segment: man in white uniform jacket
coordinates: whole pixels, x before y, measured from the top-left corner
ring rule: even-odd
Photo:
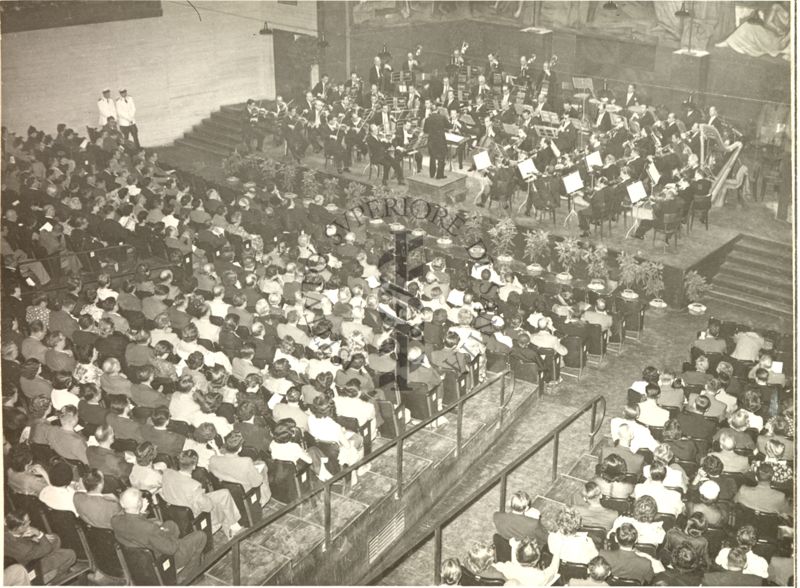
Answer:
[[[101,129],[107,124],[109,116],[117,120],[117,111],[116,106],[113,100],[110,96],[111,90],[107,88],[102,91],[102,97],[99,99],[97,104],[99,113],[98,128]]]
[[[118,122],[121,132],[127,142],[129,135],[133,137],[134,144],[137,150],[140,148],[138,137],[138,130],[135,120],[136,107],[133,98],[127,95],[127,89],[121,89],[119,92],[120,97],[116,100],[116,109],[118,116]]]

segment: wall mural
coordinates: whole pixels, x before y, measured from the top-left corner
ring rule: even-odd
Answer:
[[[496,23],[573,30],[641,41],[649,41],[670,47],[689,47],[690,41],[692,49],[707,49],[714,46],[725,47],[750,56],[788,57],[790,36],[788,2],[761,2],[650,0],[608,2],[584,0],[568,1],[503,0],[471,1],[361,0],[352,3],[352,21],[355,28],[372,28],[407,22],[431,22],[469,18]],[[675,16],[681,9],[688,10],[692,17]]]

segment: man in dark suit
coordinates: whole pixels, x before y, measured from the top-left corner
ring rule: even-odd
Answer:
[[[158,453],[176,457],[179,455],[183,448],[186,438],[182,435],[172,431],[168,427],[170,423],[170,415],[168,407],[164,406],[160,406],[155,408],[151,417],[151,425],[146,425],[142,427],[142,433],[144,437],[155,445]]]
[[[394,144],[397,149],[397,157],[401,165],[406,152],[408,152],[415,141],[414,135],[411,131],[411,121],[406,121],[402,124],[397,124],[394,140]],[[419,173],[422,167],[422,161],[423,157],[418,148],[413,155],[416,166],[416,172]]]
[[[772,464],[762,462],[756,473],[757,483],[756,487],[742,486],[736,495],[734,501],[748,508],[765,513],[790,514],[792,509],[784,493],[771,487],[774,471]]]
[[[424,124],[423,131],[428,137],[428,149],[430,160],[429,174],[431,178],[444,179],[444,166],[447,155],[447,146],[445,136],[445,131],[448,126],[448,119],[440,110],[427,117]]]
[[[383,78],[385,74],[383,65],[379,56],[375,56],[373,60],[373,65],[370,69],[368,80],[371,85],[376,85],[380,89],[383,83]]]
[[[589,237],[590,220],[602,220],[607,204],[610,203],[610,198],[613,188],[609,187],[607,180],[601,176],[595,180],[595,193],[588,199],[590,207],[578,210],[579,226],[582,232],[580,236],[584,238]]]
[[[103,207],[102,212],[105,217],[98,228],[98,232],[101,239],[110,246],[128,242],[131,239],[132,233],[126,229],[122,227],[116,219],[116,211],[112,205],[107,205]]]
[[[127,479],[132,468],[132,464],[128,463],[122,453],[114,451],[111,447],[115,440],[114,431],[110,425],[101,426],[95,430],[95,439],[99,442],[97,446],[88,447],[86,451],[88,463],[91,468],[99,470],[104,475],[114,476],[121,479]]]
[[[510,503],[510,512],[495,512],[493,516],[494,523],[497,533],[509,540],[514,539],[519,540],[526,537],[536,539],[542,544],[546,544],[548,532],[537,518],[533,518],[527,514],[532,508],[530,496],[526,492],[518,491],[512,497]]]
[[[329,77],[327,74],[323,74],[320,80],[312,89],[312,93],[314,97],[322,99],[323,101],[327,101],[328,95],[330,88]]]
[[[722,121],[718,114],[716,107],[712,106],[709,109],[709,118],[706,124],[713,126],[717,131],[722,131]]]
[[[86,492],[79,492],[74,495],[73,500],[78,515],[88,524],[94,527],[106,529],[111,529],[111,519],[122,512],[118,499],[112,494],[103,494],[104,475],[99,469],[91,469],[81,477]]]
[[[683,202],[677,198],[677,192],[671,188],[665,190],[663,200],[657,201],[653,208],[654,221],[646,220],[642,220],[634,235],[638,239],[644,239],[645,234],[652,228],[657,220],[659,225],[663,224],[664,216],[668,214],[679,214],[682,212]],[[667,243],[670,241],[667,238]]]
[[[706,419],[704,415],[710,406],[710,399],[702,394],[695,399],[693,412],[685,412],[678,415],[677,419],[684,434],[692,438],[703,439],[710,441],[716,431],[716,425],[711,421]]]
[[[633,434],[629,426],[623,424],[619,427],[618,434],[619,438],[616,446],[602,449],[600,459],[601,463],[607,455],[616,454],[625,461],[628,473],[641,475],[643,471],[644,461],[644,457],[637,453],[631,452],[630,445],[633,439]]]
[[[133,488],[127,488],[120,497],[120,503],[124,512],[113,517],[111,522],[115,537],[121,544],[133,547],[146,547],[158,554],[173,556],[179,580],[191,577],[200,565],[201,555],[207,539],[203,531],[193,531],[182,539],[176,522],[166,521],[160,524],[156,519],[147,519],[143,512],[144,505],[140,490]]]
[[[753,574],[745,574],[743,570],[746,566],[747,562],[747,549],[744,547],[735,547],[728,552],[727,569],[720,571],[709,571],[704,574],[701,585],[706,586],[758,586],[762,585],[762,578]]]
[[[370,127],[370,134],[367,138],[367,145],[369,150],[371,163],[383,167],[383,175],[382,182],[384,186],[388,184],[388,180],[389,168],[394,169],[399,185],[405,185],[403,178],[403,171],[402,167],[395,158],[390,156],[385,145],[378,139],[378,126],[373,124]]]
[[[634,552],[634,546],[638,539],[638,533],[631,523],[626,523],[617,528],[615,533],[619,547],[617,550],[601,550],[599,555],[605,559],[611,566],[612,573],[615,578],[620,578],[636,580],[644,584],[649,584],[653,577],[653,570],[652,563],[644,557]]]

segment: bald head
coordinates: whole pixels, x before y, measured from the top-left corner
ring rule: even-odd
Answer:
[[[128,488],[120,495],[120,505],[125,512],[129,514],[137,514],[141,511],[142,505],[142,499],[141,492],[135,488]]]
[[[625,447],[629,447],[633,439],[633,432],[630,427],[626,424],[619,425],[618,432],[619,444]]]

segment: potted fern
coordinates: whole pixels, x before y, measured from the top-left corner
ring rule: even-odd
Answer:
[[[527,268],[528,272],[534,275],[538,275],[543,272],[550,258],[550,236],[548,232],[540,229],[539,230],[527,231],[525,235],[523,258],[532,262]],[[541,265],[542,261],[546,265]]]
[[[643,284],[643,290],[647,296],[652,297],[649,303],[652,308],[659,309],[663,309],[667,307],[666,302],[659,296],[664,289],[663,274],[663,263],[651,261],[647,261],[642,264]]]
[[[561,242],[557,243],[555,247],[558,260],[562,268],[562,272],[555,276],[560,281],[568,282],[572,280],[572,276],[571,272],[575,265],[581,258],[581,249],[577,238],[571,237],[566,237]]]
[[[297,190],[297,178],[298,166],[292,163],[284,163],[278,172],[278,178],[282,188],[285,193],[292,193],[296,194]]]
[[[275,182],[278,172],[278,165],[276,161],[271,159],[266,159],[261,162],[259,169],[261,181],[267,184]]]
[[[348,208],[354,207],[362,203],[362,201],[366,192],[366,187],[359,182],[351,181],[344,190],[346,199],[346,204]]]
[[[700,315],[704,314],[707,308],[704,304],[700,303],[700,301],[708,291],[710,287],[705,278],[693,269],[684,276],[684,287],[686,298],[691,302],[688,306],[689,313],[693,315]]]
[[[483,217],[479,212],[475,212],[468,215],[467,216],[461,232],[464,245],[470,246],[482,240],[484,235],[483,230]]]
[[[334,203],[338,199],[339,193],[339,179],[335,177],[331,177],[323,181],[322,192],[325,198],[326,202],[330,203]]]
[[[586,250],[583,257],[587,265],[587,271],[588,275],[591,280],[587,287],[594,291],[600,291],[606,289],[606,282],[609,276],[609,269],[607,263],[608,248],[601,244]]]
[[[505,265],[509,265],[513,260],[512,253],[516,236],[518,231],[514,222],[510,217],[506,217],[498,222],[488,233],[493,243],[493,248],[499,263]]]
[[[224,172],[226,176],[226,181],[233,186],[237,186],[242,182],[238,176],[239,172],[240,173],[244,163],[244,159],[238,151],[239,150],[235,150],[228,158],[223,159],[222,166]]]
[[[302,175],[302,189],[304,200],[309,201],[321,191],[321,185],[317,178],[317,173],[313,170],[307,170]]]
[[[639,294],[633,290],[641,281],[642,272],[641,266],[633,254],[622,251],[617,258],[620,270],[619,282],[623,287],[622,297],[629,300],[633,300],[638,298]]]

